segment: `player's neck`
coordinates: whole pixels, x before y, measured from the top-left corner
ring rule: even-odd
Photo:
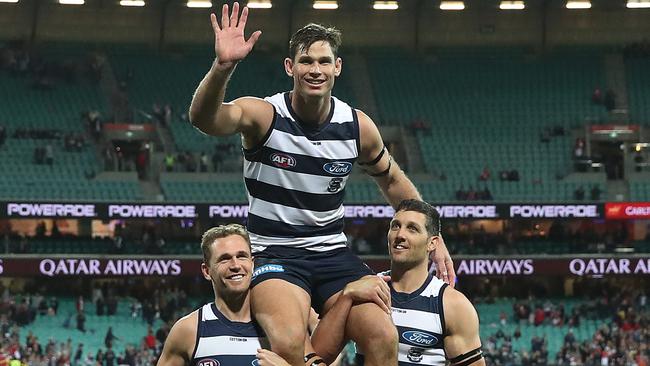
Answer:
[[[319,125],[325,122],[330,112],[331,104],[331,96],[314,98],[305,98],[298,93],[290,92],[291,107],[296,115],[301,119],[301,121],[311,125]]]
[[[240,322],[247,322],[251,321],[250,302],[250,294],[248,291],[240,296],[216,296],[215,302],[217,309],[226,317],[231,321]]]
[[[391,284],[395,291],[403,293],[412,293],[419,289],[427,279],[428,275],[427,263],[425,261],[423,264],[419,264],[413,267],[401,267],[397,265],[393,265],[391,268]]]

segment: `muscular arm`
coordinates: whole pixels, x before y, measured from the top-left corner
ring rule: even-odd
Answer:
[[[409,199],[422,199],[415,186],[392,158],[386,150],[378,161],[374,161],[382,152],[384,145],[382,138],[375,124],[367,115],[357,110],[359,122],[361,145],[361,149],[359,158],[359,162],[369,175],[373,176],[375,180],[389,204],[396,208],[402,200]]]
[[[445,318],[445,323],[447,336],[444,339],[444,347],[447,357],[450,362],[451,366],[461,365],[466,366],[485,366],[485,360],[480,353],[481,342],[479,335],[479,320],[475,309],[468,299],[462,293],[447,286],[443,294],[443,306]]]
[[[189,315],[178,320],[171,329],[165,342],[162,353],[158,361],[157,366],[182,366],[189,365],[194,351],[198,321],[198,312],[195,311]]]
[[[374,302],[383,309],[386,313],[390,314],[390,290],[385,281],[390,281],[390,276],[381,276],[381,277],[370,275],[348,284],[341,293],[332,307],[318,324],[311,338],[311,342],[315,352],[328,364],[333,363],[341,352],[345,345],[345,330],[348,317],[350,310],[355,303],[370,302]]]

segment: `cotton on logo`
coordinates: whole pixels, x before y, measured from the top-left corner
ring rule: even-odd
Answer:
[[[291,168],[296,166],[296,160],[291,156],[286,154],[280,153],[275,153],[270,156],[270,158],[271,162],[276,166],[282,168]]]
[[[200,366],[220,366],[220,362],[212,359],[203,359],[205,360],[200,360],[197,365]]]

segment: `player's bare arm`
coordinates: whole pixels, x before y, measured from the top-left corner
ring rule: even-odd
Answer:
[[[311,338],[311,342],[316,354],[322,357],[327,364],[333,363],[345,345],[346,341],[345,336],[345,327],[350,310],[354,304],[369,302],[375,303],[384,311],[390,315],[390,308],[391,304],[390,289],[386,282],[390,280],[389,276],[378,276],[370,275],[348,284],[343,290],[332,307],[318,324],[313,333]]]
[[[378,129],[375,124],[366,114],[361,111],[357,110],[360,131],[361,149],[358,160],[361,166],[368,174],[374,178],[388,202],[394,207],[398,206],[400,202],[406,199],[422,199],[416,188],[399,166],[392,158],[390,154],[385,147],[381,136]]]
[[[481,348],[481,343],[479,335],[479,321],[477,313],[470,301],[460,292],[451,288],[447,288],[443,294],[443,305],[447,335],[444,340],[444,347],[446,354],[451,366],[463,365],[466,366],[480,366],[485,365],[485,360],[482,355]]]
[[[215,59],[210,69],[201,82],[194,94],[190,108],[189,115],[192,124],[208,135],[221,136],[242,133],[245,145],[251,146],[262,137],[271,121],[273,114],[273,108],[270,104],[259,98],[247,97],[240,98],[231,103],[224,103],[226,86],[238,63],[248,55],[261,35],[261,31],[255,31],[246,41],[245,34],[245,28],[248,17],[248,8],[244,6],[240,17],[239,10],[239,5],[236,1],[230,14],[228,4],[223,5],[220,25],[215,14],[211,14],[211,22],[215,37]]]
[[[392,158],[385,147],[379,131],[374,122],[362,111],[357,110],[359,122],[361,145],[359,160],[360,164],[370,176],[374,178],[387,200],[393,207],[397,207],[403,199],[422,199],[415,186]],[[431,254],[431,258],[438,269],[436,276],[453,287],[456,277],[453,262],[444,241],[442,241]]]
[[[157,364],[159,366],[182,366],[189,365],[195,345],[198,322],[198,311],[196,311],[178,320],[171,329],[169,334],[165,342],[163,350]]]

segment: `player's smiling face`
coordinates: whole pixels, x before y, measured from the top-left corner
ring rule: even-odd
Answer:
[[[331,91],[334,85],[335,78],[340,75],[342,64],[342,60],[334,55],[334,54],[328,41],[316,41],[306,50],[299,50],[293,59],[285,58],[285,70],[289,76],[293,77],[294,81],[294,92],[299,94],[304,97],[327,97],[331,95]]]
[[[212,244],[210,261],[209,266],[204,266],[204,275],[207,279],[211,279],[216,292],[218,293],[242,293],[248,291],[250,286],[253,264],[251,253],[249,246],[245,239],[238,235],[230,235],[223,238],[219,238]]]
[[[391,221],[388,236],[388,243],[390,256],[393,263],[400,264],[408,264],[412,265],[428,261],[428,253],[434,249],[434,242],[426,229],[426,216],[420,212],[412,211],[398,211]]]

